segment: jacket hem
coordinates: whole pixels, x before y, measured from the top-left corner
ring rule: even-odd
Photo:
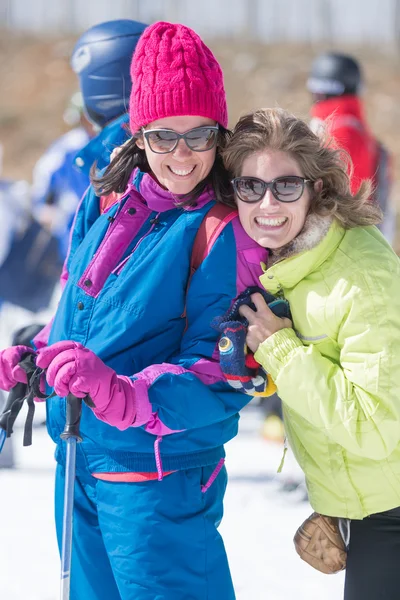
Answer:
[[[100,453],[84,451],[85,461],[91,473],[137,472],[156,472],[157,468],[155,454],[151,453],[144,453],[114,452],[106,453],[103,451]],[[225,458],[225,451],[223,446],[221,446],[204,451],[177,455],[163,455],[161,446],[161,454],[163,471],[182,470],[208,466],[217,463],[221,458]],[[57,446],[55,458],[57,462],[63,465],[65,461],[65,454],[59,446]]]

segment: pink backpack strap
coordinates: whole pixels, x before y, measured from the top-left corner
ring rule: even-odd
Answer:
[[[211,208],[205,216],[197,232],[192,251],[190,267],[190,273],[195,272],[210,252],[216,240],[227,224],[233,220],[238,215],[237,210],[221,203],[217,203]]]
[[[111,192],[109,195],[105,196],[104,195],[100,197],[100,212],[101,216],[103,214],[117,202],[119,201],[123,194],[114,192]]]
[[[192,277],[198,268],[210,252],[216,240],[228,223],[238,216],[237,210],[221,203],[216,203],[208,212],[203,219],[196,235],[192,250],[190,265],[190,270],[186,288],[186,294],[184,311],[181,316],[186,319],[186,330],[188,326],[186,311],[186,300]]]

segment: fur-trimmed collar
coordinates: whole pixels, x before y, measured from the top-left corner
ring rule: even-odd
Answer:
[[[316,214],[309,214],[306,219],[304,226],[300,233],[290,242],[284,246],[278,249],[269,251],[271,252],[268,264],[268,268],[278,262],[311,249],[318,245],[326,235],[333,221],[333,216],[320,216]]]

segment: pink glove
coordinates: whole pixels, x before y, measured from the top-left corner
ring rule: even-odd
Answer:
[[[33,349],[29,347],[21,345],[16,346],[12,346],[0,352],[0,390],[9,391],[18,383],[27,383],[27,374],[19,365],[22,355],[26,353],[34,353]]]
[[[88,394],[95,405],[93,410],[98,418],[121,429],[125,429],[131,426],[139,426],[147,423],[151,415],[151,405],[148,398],[146,381],[140,380],[133,380],[125,376],[119,376],[98,357],[95,353],[78,343],[71,341],[61,341],[38,351],[36,362],[37,366],[47,370],[46,377],[49,386],[53,387],[57,395],[61,397],[67,397],[69,393],[84,399]]]

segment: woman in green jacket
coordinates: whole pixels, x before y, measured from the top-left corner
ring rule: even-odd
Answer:
[[[292,321],[275,316],[258,293],[252,296],[257,311],[243,305],[239,311],[249,322],[247,342],[256,359],[275,381],[283,406],[287,437],[306,478],[311,506],[320,514],[351,519],[344,600],[393,600],[400,597],[400,365],[400,260],[374,225],[380,220],[379,209],[366,201],[370,193],[370,182],[364,182],[356,196],[351,196],[347,166],[343,153],[313,133],[305,123],[280,109],[266,109],[244,116],[237,125],[225,154],[225,164],[232,173],[241,223],[248,234],[262,246],[270,250],[269,262],[260,278],[262,286],[272,294],[286,298],[290,305]]]

